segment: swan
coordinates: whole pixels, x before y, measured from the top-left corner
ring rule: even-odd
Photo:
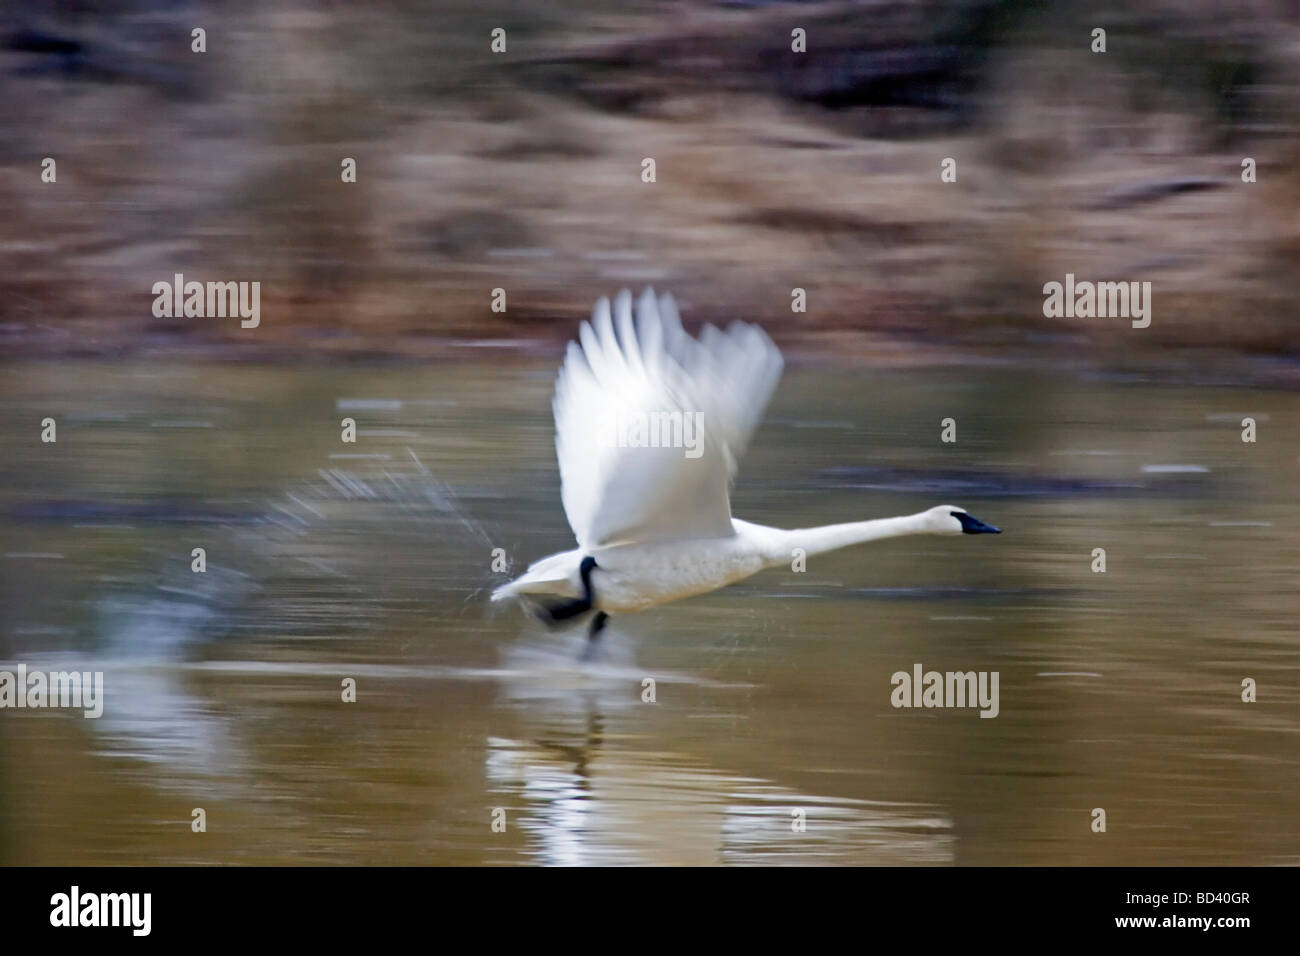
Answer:
[[[780,378],[784,359],[769,337],[756,325],[734,321],[725,332],[706,324],[697,339],[684,332],[673,297],[644,290],[634,316],[630,291],[597,301],[590,321],[581,324],[578,343],[570,342],[557,380],[553,404],[562,505],[579,547],[537,560],[523,575],[493,590],[492,601],[518,600],[551,625],[591,613],[586,658],[613,613],[630,613],[718,589],[771,567],[791,563],[797,549],[810,556],[866,542],[913,534],[947,535],[1001,533],[958,507],[942,505],[910,515],[787,530],[732,518],[728,492],[741,457]]]

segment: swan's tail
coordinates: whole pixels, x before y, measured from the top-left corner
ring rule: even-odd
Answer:
[[[494,589],[490,599],[495,603],[512,599],[534,603],[543,596],[560,597],[576,597],[578,593],[574,582],[578,558],[577,552],[567,552],[544,558],[530,566],[523,575]]]
[[[497,603],[522,597],[518,587],[518,579],[500,586],[494,589],[491,594],[491,602]]]
[[[530,593],[521,586],[521,579],[517,579],[495,588],[491,595],[491,604],[498,605],[509,602],[522,609],[527,615],[541,619],[546,621],[547,617],[545,610],[546,602],[542,600],[540,595]]]

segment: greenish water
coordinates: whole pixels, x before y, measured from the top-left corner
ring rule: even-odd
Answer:
[[[0,863],[460,863],[1300,864],[1297,800],[1300,711],[1296,570],[1300,563],[1300,395],[954,368],[930,371],[792,369],[743,463],[732,507],[747,519],[789,527],[902,513],[951,502],[1006,530],[1000,537],[901,539],[811,559],[804,574],[777,569],[720,592],[612,622],[597,663],[576,664],[582,634],[549,634],[517,612],[488,608],[493,548],[503,548],[515,568],[572,544],[560,509],[549,410],[553,367],[484,361],[418,369],[153,365],[9,364],[1,377],[0,667],[103,670],[108,701],[98,721],[55,710],[0,710]],[[924,669],[999,672],[1000,711],[892,708],[892,673]],[[341,443],[339,420],[357,419],[358,443]],[[1258,420],[1258,442],[1242,443],[1240,419]],[[42,418],[57,420],[57,443],[40,442]],[[939,442],[945,417],[957,419],[957,443]],[[206,810],[207,833],[190,831],[193,808]],[[1106,809],[1107,832],[1091,832],[1093,808]],[[195,547],[206,549],[207,573],[190,571]],[[1243,678],[1257,682],[1258,702],[1241,701]],[[356,680],[357,702],[341,701],[341,681]],[[1092,572],[1094,548],[1106,549],[1106,573]],[[644,679],[655,680],[655,703],[642,702]]]

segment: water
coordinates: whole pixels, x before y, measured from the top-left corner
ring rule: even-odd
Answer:
[[[168,365],[9,364],[0,380],[3,493],[0,517],[0,667],[104,670],[108,703],[99,721],[53,710],[0,711],[0,863],[433,863],[1300,864],[1297,806],[1300,680],[1296,651],[1300,397],[1290,393],[1084,379],[992,369],[789,371],[742,467],[732,506],[745,519],[795,527],[959,504],[1006,531],[999,537],[901,539],[810,559],[806,573],[774,570],[715,594],[611,622],[597,663],[577,664],[581,633],[549,634],[519,613],[488,609],[493,548],[503,548],[515,567],[572,545],[559,504],[549,412],[552,366],[494,360],[417,369]],[[1000,672],[1000,713],[891,707],[892,673],[924,669]],[[358,443],[340,443],[340,418],[357,419]],[[57,444],[38,441],[43,417],[57,419]],[[1258,420],[1258,443],[1240,441],[1244,415]],[[939,442],[945,417],[957,419],[957,444]],[[206,549],[208,572],[190,571],[194,547]],[[1241,701],[1243,678],[1257,681],[1258,703]],[[1106,809],[1107,833],[1091,832],[1092,810]],[[190,831],[195,807],[206,810],[207,833]],[[356,680],[357,702],[341,702],[341,681]],[[1092,572],[1093,548],[1106,549],[1106,573]]]

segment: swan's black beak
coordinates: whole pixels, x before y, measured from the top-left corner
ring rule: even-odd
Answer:
[[[952,516],[958,519],[961,524],[963,533],[968,534],[1001,534],[1001,529],[985,523],[965,512],[951,512]]]

